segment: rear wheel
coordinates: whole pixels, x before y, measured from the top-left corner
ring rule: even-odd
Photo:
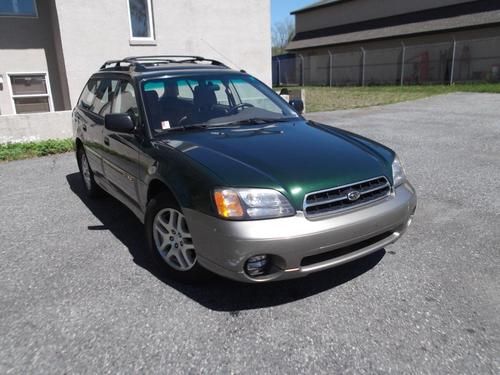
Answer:
[[[77,154],[80,173],[82,180],[87,196],[94,198],[100,196],[102,193],[102,191],[95,181],[93,173],[91,169],[85,152],[83,148],[84,147],[80,147]]]
[[[184,282],[198,282],[206,279],[209,274],[205,269],[200,266],[197,260],[196,251],[187,221],[180,208],[167,194],[162,193],[151,199],[148,205],[146,217],[146,233],[151,257],[157,268],[168,276]]]

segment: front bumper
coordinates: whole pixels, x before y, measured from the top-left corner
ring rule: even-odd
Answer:
[[[294,278],[343,264],[370,254],[396,241],[406,230],[415,211],[417,199],[414,188],[407,182],[395,189],[394,194],[372,204],[361,208],[328,217],[311,220],[304,217],[303,213],[299,212],[293,217],[266,220],[248,221],[228,221],[209,216],[190,209],[184,209],[184,213],[189,224],[200,264],[213,272],[232,279],[245,282],[261,282]],[[250,257],[263,254],[270,254],[274,262],[273,273],[255,278],[248,276],[244,271],[245,262]],[[340,251],[337,256],[334,250]]]

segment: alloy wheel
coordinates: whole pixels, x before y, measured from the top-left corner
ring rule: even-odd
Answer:
[[[191,235],[187,226],[186,219],[182,213],[172,208],[166,208],[158,212],[155,217],[153,224],[153,237],[157,250],[165,262],[171,267],[178,271],[187,271],[194,267],[196,263],[196,255]]]

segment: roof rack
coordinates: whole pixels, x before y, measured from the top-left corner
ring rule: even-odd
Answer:
[[[214,65],[228,68],[228,66],[219,61],[198,56],[184,55],[154,55],[150,56],[133,56],[118,60],[110,60],[105,62],[100,68],[100,70],[124,70],[145,71],[149,67],[156,67],[162,65],[174,63],[172,64],[193,63],[208,62]]]

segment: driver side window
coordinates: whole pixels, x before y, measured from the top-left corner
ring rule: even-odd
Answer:
[[[121,81],[117,92],[112,105],[111,113],[125,113],[131,116],[132,119],[137,126],[140,123],[138,106],[134,88],[132,84],[126,81]]]

